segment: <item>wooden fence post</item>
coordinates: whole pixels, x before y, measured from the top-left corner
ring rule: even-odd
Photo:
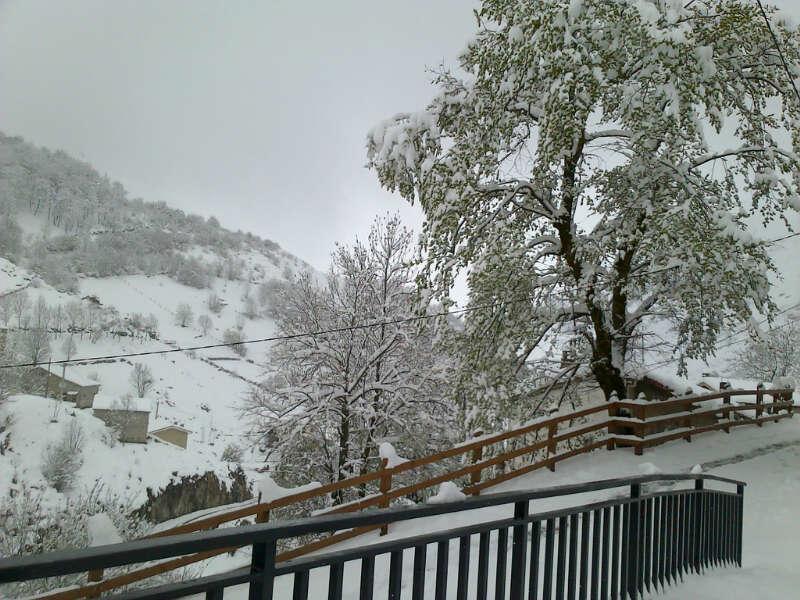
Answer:
[[[389,508],[390,499],[385,495],[390,491],[392,483],[392,473],[391,469],[388,469],[388,458],[382,458],[381,461],[380,493],[384,495],[379,504],[379,508]],[[380,529],[380,535],[383,536],[388,533],[388,524],[383,524]]]
[[[554,439],[557,434],[558,424],[556,423],[552,423],[548,425],[548,442],[547,449],[549,457],[553,457],[556,453],[557,443]],[[555,472],[555,460],[553,459],[549,462],[548,467],[551,472]]]
[[[763,414],[763,395],[764,397],[763,389],[763,385],[759,384],[757,387],[756,396],[756,419],[760,419]],[[756,424],[760,427],[763,425],[760,421]]]
[[[726,394],[723,398],[723,404],[729,407],[731,403],[731,399],[730,395]],[[724,411],[724,418],[730,422],[731,412],[727,407]],[[723,429],[725,433],[730,433],[730,427],[726,425]]]
[[[477,464],[482,460],[483,454],[483,446],[480,446],[472,450],[471,459],[471,464]],[[476,470],[470,474],[470,486],[475,486],[480,482],[482,471],[480,470]],[[474,438],[480,437],[484,432],[481,430],[476,430],[473,434]],[[474,490],[471,495],[479,495],[480,491],[478,490]]]
[[[104,569],[97,569],[95,570],[88,571],[87,576],[87,582],[101,582],[103,579]],[[100,597],[100,592],[91,592],[86,596],[89,598],[96,598]]]

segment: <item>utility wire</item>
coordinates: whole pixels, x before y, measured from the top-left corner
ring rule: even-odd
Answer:
[[[800,103],[800,92],[796,86],[795,79],[790,70],[779,41],[774,31],[770,20],[761,0],[755,0],[765,21],[768,30],[772,38],[784,69],[789,79],[789,81],[798,99]]]
[[[52,365],[81,363],[122,358],[131,358],[237,346],[278,341],[286,341],[311,337],[318,337],[330,334],[349,332],[383,326],[415,322],[499,307],[505,305],[532,302],[531,297],[508,300],[427,314],[400,317],[395,319],[371,322],[335,328],[303,332],[295,334],[274,336],[244,340],[233,342],[180,347],[157,350],[66,359],[51,361]],[[679,264],[651,270],[647,272],[631,274],[631,278],[644,277],[679,268]],[[38,362],[0,365],[0,369],[34,367],[43,364]],[[796,232],[764,243],[768,245],[793,237],[800,236],[800,232]],[[596,285],[595,283],[572,287],[571,289],[585,289]],[[787,311],[795,307],[791,307],[782,312]]]

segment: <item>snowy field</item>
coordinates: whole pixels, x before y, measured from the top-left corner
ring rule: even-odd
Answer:
[[[642,456],[635,456],[631,450],[601,451],[560,463],[555,473],[543,470],[494,487],[493,491],[520,490],[654,472],[686,473],[699,463],[705,472],[746,481],[744,531],[743,569],[715,568],[700,576],[688,575],[681,584],[644,596],[654,598],[707,599],[794,598],[800,582],[797,558],[800,553],[800,519],[797,514],[797,499],[800,488],[800,418],[759,428],[741,428],[730,434],[712,433],[695,437],[692,443],[676,441],[648,451]],[[392,527],[387,537],[368,534],[341,544],[336,548],[345,548],[421,534],[511,516],[511,506],[485,509],[414,521]],[[540,512],[602,499],[620,491],[616,491],[536,501],[531,510]],[[242,550],[234,558],[226,557],[212,562],[206,570],[206,575],[246,565],[249,552]],[[355,600],[358,596],[358,565],[345,567],[344,598]],[[310,577],[309,598],[325,597],[327,590],[327,571],[319,570]],[[388,585],[388,561],[379,559],[376,563],[376,599]],[[403,598],[410,593],[412,552],[405,552],[403,578]],[[290,598],[292,581],[285,576],[276,581],[276,598]],[[428,551],[426,580],[433,583],[435,575],[435,547]],[[246,590],[242,587],[227,591],[226,597],[246,599]],[[478,551],[476,535],[472,550],[473,560]],[[456,597],[453,589],[448,592],[448,598]],[[450,556],[456,556],[454,545]],[[451,573],[457,569],[451,564]]]

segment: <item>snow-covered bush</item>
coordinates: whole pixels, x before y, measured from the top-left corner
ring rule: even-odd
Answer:
[[[194,319],[194,314],[191,307],[188,303],[180,303],[177,307],[175,313],[175,320],[176,324],[182,327],[187,327],[191,325]]]
[[[221,456],[222,460],[229,463],[241,463],[243,459],[243,449],[239,446],[233,443],[226,446]]]
[[[85,439],[84,431],[78,422],[73,420],[69,422],[60,440],[53,444],[48,445],[43,454],[42,467],[42,473],[46,481],[58,492],[64,492],[72,487],[76,471],[80,468],[83,462],[82,452]]]
[[[223,336],[223,342],[226,344],[230,344],[231,349],[237,354],[241,356],[246,356],[247,352],[246,346],[240,343],[245,338],[242,330],[238,328],[232,328],[224,331]]]
[[[223,306],[222,302],[218,295],[212,292],[209,295],[207,299],[207,304],[208,308],[212,313],[217,314],[222,310]]]
[[[42,491],[30,489],[26,486],[13,487],[8,496],[0,498],[0,556],[5,557],[28,555],[90,546],[90,529],[89,522],[93,515],[104,514],[122,540],[129,540],[142,536],[149,525],[135,514],[135,507],[129,499],[113,494],[98,484],[92,489],[63,500],[61,504],[54,506],[47,502]],[[85,573],[67,576],[0,585],[0,598],[12,598],[37,594],[60,587],[86,583]],[[109,570],[108,574],[118,574],[130,569],[130,567]]]
[[[213,326],[213,322],[210,316],[206,314],[200,315],[197,320],[197,323],[200,328],[203,335],[207,335]]]

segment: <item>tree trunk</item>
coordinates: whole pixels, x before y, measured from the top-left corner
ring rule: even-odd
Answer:
[[[338,482],[347,478],[346,467],[349,461],[350,441],[350,434],[349,409],[346,400],[341,402],[341,408],[339,430],[339,454],[337,464],[336,482]],[[332,495],[334,505],[338,505],[344,502],[344,490],[336,490]]]

